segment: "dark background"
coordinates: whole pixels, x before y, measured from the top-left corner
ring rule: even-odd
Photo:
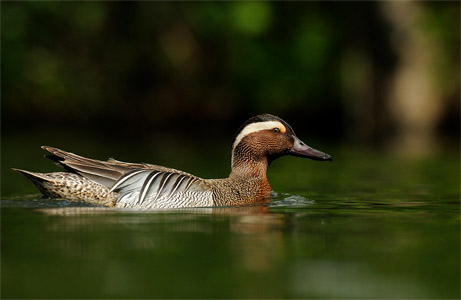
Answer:
[[[401,151],[429,150],[440,145],[457,146],[459,138],[460,54],[460,5],[458,1],[448,2],[385,1],[377,2],[64,2],[33,1],[15,2],[2,1],[2,137],[8,137],[55,132],[65,137],[98,136],[122,142],[127,137],[139,139],[181,139],[186,141],[223,139],[229,143],[236,128],[246,119],[253,115],[266,112],[278,115],[290,123],[298,134],[337,143],[349,143]]]
[[[232,2],[1,1],[1,246],[1,297],[52,299],[75,298],[294,298],[417,298],[438,299],[459,298],[459,225],[460,1]],[[228,176],[232,135],[245,119],[265,111],[286,119],[304,142],[333,156],[333,163],[287,158],[276,160],[267,172],[272,188],[279,193],[269,207],[255,206],[165,213],[130,211],[99,212],[80,204],[39,198],[37,188],[10,167],[42,172],[63,170],[44,157],[40,145],[49,145],[92,158],[154,163],[183,170],[204,178],[218,178]]]

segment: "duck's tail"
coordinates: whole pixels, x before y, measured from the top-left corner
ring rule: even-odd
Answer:
[[[22,174],[32,181],[45,196],[53,198],[63,198],[75,201],[82,201],[86,202],[106,205],[113,202],[118,194],[114,192],[110,192],[110,189],[119,178],[124,174],[135,169],[150,169],[163,171],[163,167],[140,163],[127,163],[111,159],[103,161],[87,158],[49,146],[42,146],[42,149],[46,150],[52,154],[46,156],[69,172],[42,173],[38,173],[17,169],[12,169]]]
[[[39,173],[13,168],[13,170],[22,174],[32,181],[44,196],[52,198],[59,198],[74,201],[79,201],[99,205],[112,206],[114,205],[117,194],[110,192],[109,188],[78,174],[65,172],[43,173]]]
[[[87,158],[49,146],[42,146],[43,149],[53,154],[45,156],[56,162],[56,164],[73,173],[76,173],[100,184],[110,188],[114,184],[116,180],[124,174],[133,169],[120,162],[111,159],[107,161],[103,161]]]

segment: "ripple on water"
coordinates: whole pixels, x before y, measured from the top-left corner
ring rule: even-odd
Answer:
[[[274,192],[271,196],[272,200],[273,201],[268,204],[269,207],[304,207],[306,206],[315,204],[316,202],[305,197],[298,195],[294,195],[286,193],[276,193]]]
[[[27,195],[23,195],[14,197],[10,197],[1,199],[1,205],[3,208],[8,207],[38,208],[46,208],[69,207],[82,207],[95,206],[90,204],[82,202],[76,202],[63,199],[52,199],[43,197],[39,194],[31,194]]]

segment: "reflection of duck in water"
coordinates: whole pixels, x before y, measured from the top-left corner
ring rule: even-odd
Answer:
[[[232,146],[231,172],[228,178],[220,179],[203,179],[179,170],[143,163],[126,163],[112,159],[102,161],[86,158],[51,147],[46,146],[42,148],[52,153],[49,157],[70,172],[38,173],[15,169],[30,179],[45,196],[117,207],[158,208],[198,207],[237,205],[253,203],[267,198],[272,190],[266,176],[267,166],[275,159],[284,155],[290,155],[309,158],[316,160],[331,160],[330,156],[306,145],[295,135],[293,129],[283,120],[273,115],[263,114],[251,118],[242,125],[234,139]]]

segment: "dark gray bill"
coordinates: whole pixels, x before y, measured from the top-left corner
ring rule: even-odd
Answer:
[[[298,138],[299,137],[294,136],[294,142],[293,147],[289,149],[288,153],[291,155],[300,157],[309,158],[315,160],[322,161],[329,160],[327,161],[332,161],[332,160],[331,156],[327,154],[312,148],[307,145]]]

